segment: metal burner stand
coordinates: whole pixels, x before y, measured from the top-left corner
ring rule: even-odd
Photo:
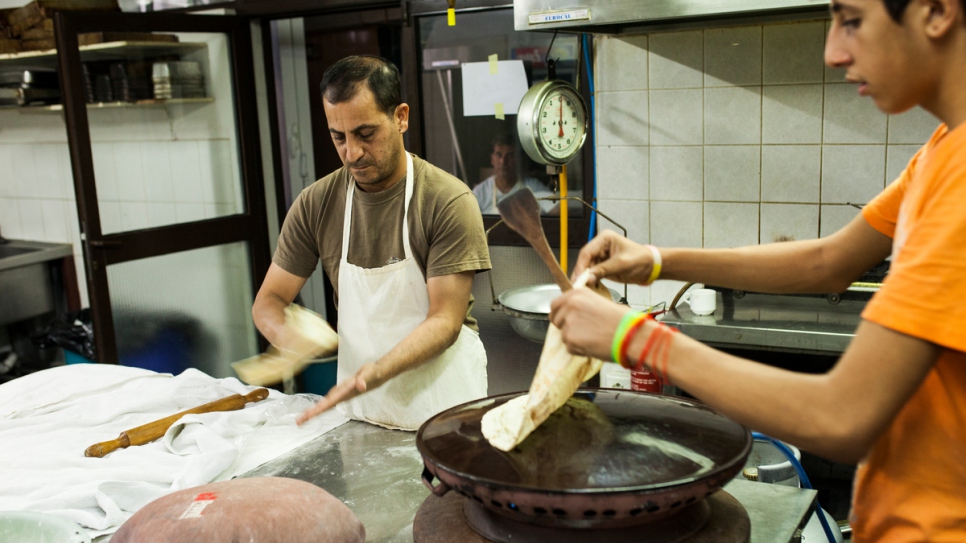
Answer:
[[[430,495],[418,509],[413,524],[414,543],[451,543],[456,540],[462,543],[541,543],[549,541],[561,543],[746,543],[750,541],[750,519],[744,507],[727,492],[721,490],[707,498],[688,507],[671,516],[659,520],[627,527],[595,530],[545,527],[514,521],[490,511],[455,493],[449,493],[441,497]]]

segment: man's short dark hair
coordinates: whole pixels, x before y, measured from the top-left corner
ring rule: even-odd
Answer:
[[[491,141],[491,152],[495,150],[498,145],[509,146],[516,146],[516,139],[514,135],[510,132],[500,132],[493,137]]]
[[[381,57],[370,55],[357,55],[341,59],[326,70],[320,84],[320,91],[324,100],[332,104],[337,104],[352,99],[358,91],[360,83],[365,82],[375,98],[377,106],[391,117],[401,102],[401,88],[399,71],[394,64]]]
[[[911,0],[883,0],[883,2],[887,11],[890,15],[897,23],[901,23],[902,17]],[[960,0],[965,10],[966,8],[966,0]]]

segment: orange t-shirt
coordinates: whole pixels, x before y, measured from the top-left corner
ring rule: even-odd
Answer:
[[[966,125],[949,132],[943,124],[909,163],[902,175],[863,210],[863,217],[875,229],[893,238],[892,264],[882,288],[868,304],[862,315],[868,321],[933,343],[943,348],[938,360],[921,385],[859,465],[855,481],[852,516],[853,540],[859,542],[966,542]]]

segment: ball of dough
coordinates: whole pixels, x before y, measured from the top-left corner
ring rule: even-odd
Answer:
[[[224,543],[236,542],[273,543],[364,543],[365,527],[346,505],[324,490],[308,482],[281,477],[261,477],[229,480],[182,490],[153,501],[135,513],[112,537],[112,543],[187,543],[191,542]]]

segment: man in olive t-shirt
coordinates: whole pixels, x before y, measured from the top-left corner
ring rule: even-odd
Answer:
[[[399,73],[391,63],[378,57],[357,56],[344,58],[326,71],[320,88],[330,134],[344,166],[303,191],[294,202],[281,231],[275,256],[251,310],[257,327],[274,346],[285,349],[284,309],[292,302],[320,260],[336,291],[340,312],[339,383],[319,403],[300,417],[300,423],[344,401],[349,416],[390,427],[413,429],[432,412],[486,395],[485,355],[469,314],[472,304],[471,290],[474,273],[491,267],[480,213],[472,192],[456,178],[404,150],[403,134],[408,128],[409,105],[400,102]]]

